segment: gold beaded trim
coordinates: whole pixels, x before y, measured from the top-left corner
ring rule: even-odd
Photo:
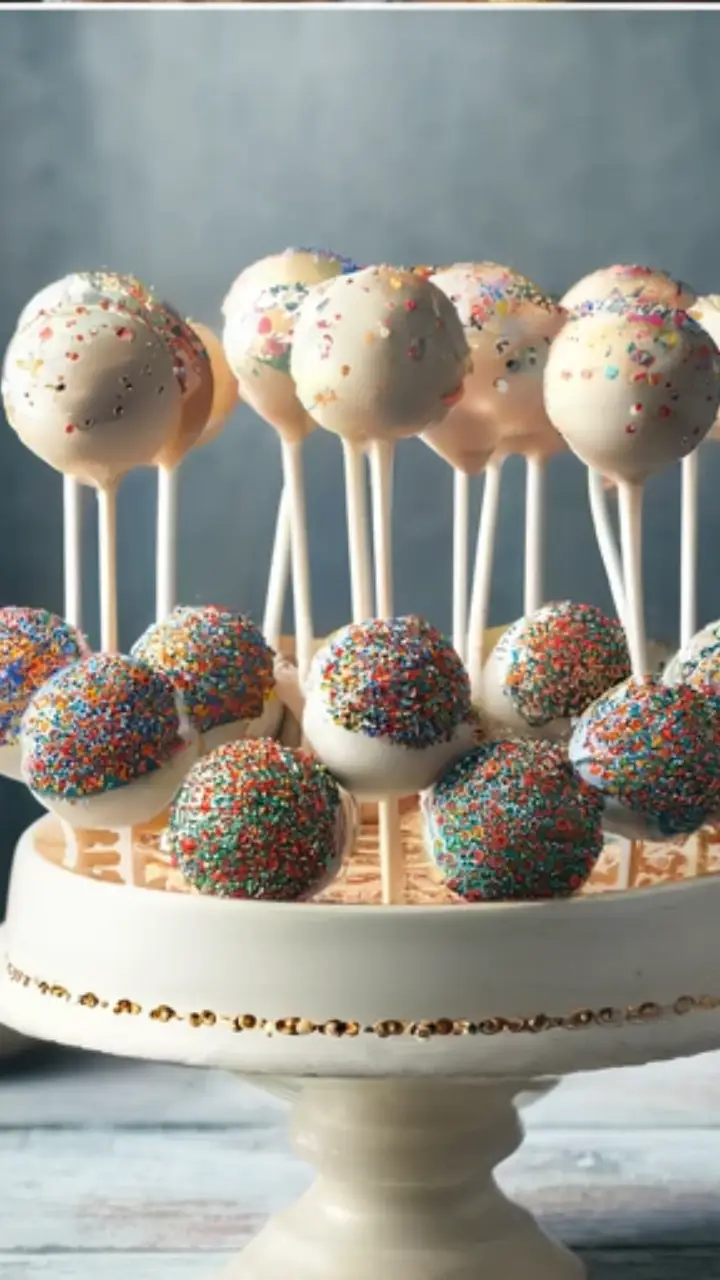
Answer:
[[[109,1011],[116,1016],[144,1017],[154,1022],[167,1023],[179,1022],[194,1028],[222,1026],[234,1033],[252,1032],[289,1036],[322,1035],[334,1038],[373,1036],[378,1038],[411,1037],[418,1040],[461,1035],[535,1034],[553,1030],[577,1031],[591,1027],[626,1026],[651,1022],[666,1017],[713,1011],[720,1008],[720,996],[681,996],[669,1005],[647,1002],[623,1008],[606,1007],[596,1010],[582,1008],[565,1015],[556,1016],[542,1013],[526,1017],[490,1016],[476,1021],[444,1018],[419,1021],[383,1020],[367,1026],[355,1021],[333,1019],[320,1023],[301,1017],[266,1019],[250,1014],[220,1014],[208,1009],[183,1013],[163,1003],[149,1008],[129,999],[110,1001],[88,991],[75,996],[63,986],[30,977],[7,961],[6,970],[10,981],[67,1003],[90,1009]]]

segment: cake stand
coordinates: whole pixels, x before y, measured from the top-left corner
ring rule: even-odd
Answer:
[[[497,1188],[492,1172],[523,1140],[515,1100],[571,1072],[691,1055],[720,1046],[720,877],[539,905],[396,907],[245,903],[117,885],[67,871],[40,854],[31,827],[20,840],[12,876],[0,985],[0,1018],[25,1034],[110,1053],[226,1069],[293,1100],[292,1129],[296,1150],[318,1170],[315,1184],[300,1200],[268,1223],[228,1270],[232,1280],[559,1280],[581,1278],[582,1265]]]

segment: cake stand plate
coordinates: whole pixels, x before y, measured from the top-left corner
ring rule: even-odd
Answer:
[[[546,904],[392,908],[244,903],[111,884],[69,872],[39,856],[31,828],[19,845],[13,869],[0,989],[0,1019],[30,1035],[113,1053],[229,1069],[293,1100],[292,1129],[296,1150],[318,1171],[315,1183],[300,1201],[270,1221],[229,1270],[231,1280],[556,1280],[581,1278],[581,1263],[545,1236],[530,1215],[503,1197],[492,1171],[516,1149],[523,1138],[516,1102],[570,1072],[688,1055],[720,1047],[720,988],[711,985],[720,968],[720,879],[710,878],[654,889]]]

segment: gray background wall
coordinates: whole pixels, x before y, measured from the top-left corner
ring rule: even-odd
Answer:
[[[332,246],[362,261],[439,262],[487,257],[512,264],[556,292],[589,270],[619,260],[665,266],[704,291],[720,290],[720,166],[717,161],[720,114],[717,50],[720,16],[712,13],[393,11],[380,12],[0,12],[0,347],[6,344],[21,306],[38,287],[70,270],[104,265],[149,279],[183,311],[217,324],[223,292],[245,263],[294,243]],[[189,459],[182,476],[181,595],[184,601],[223,601],[260,615],[280,481],[277,440],[249,411],[240,411],[217,444]],[[58,477],[21,448],[7,427],[0,436],[0,601],[61,606],[61,487]],[[410,442],[399,451],[395,531],[399,610],[414,609],[448,625],[451,530],[450,473],[421,443]],[[349,613],[340,462],[336,441],[317,432],[307,454],[313,573],[318,632],[345,620]],[[588,517],[582,470],[570,457],[552,464],[547,593],[609,603]],[[152,619],[153,476],[140,472],[128,478],[121,500],[122,634],[127,644]],[[673,639],[677,613],[678,476],[673,471],[651,484],[647,512],[646,567],[650,632]],[[492,619],[509,620],[520,610],[522,466],[507,467]],[[720,527],[720,448],[705,446],[702,471],[702,618],[720,615],[716,549]],[[29,812],[19,788],[1,784],[0,826],[7,847]],[[88,615],[95,618],[93,500],[87,494]]]

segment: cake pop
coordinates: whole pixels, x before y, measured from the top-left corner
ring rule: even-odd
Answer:
[[[682,465],[681,556],[680,589],[681,593],[680,616],[680,645],[684,646],[690,641],[697,627],[697,584],[699,505],[699,454],[696,449],[684,459]],[[720,347],[720,297],[713,294],[696,299],[688,312],[710,336],[714,343]],[[720,424],[717,418],[706,438],[711,441],[720,440]]]
[[[453,765],[423,798],[428,853],[449,888],[469,902],[565,897],[582,888],[603,849],[601,796],[575,775],[559,746],[544,742],[498,741],[485,743]]]
[[[583,462],[618,482],[627,631],[634,675],[639,678],[647,672],[641,567],[643,483],[648,476],[693,450],[712,426],[720,399],[720,360],[714,342],[685,312],[662,310],[610,310],[589,313],[567,323],[553,343],[545,373],[545,397],[548,416]]]
[[[313,640],[312,610],[301,445],[315,425],[298,399],[290,372],[290,357],[297,314],[312,285],[355,269],[353,263],[339,255],[319,250],[292,249],[259,261],[244,270],[233,284],[223,305],[224,323],[223,343],[227,359],[237,379],[242,396],[255,411],[278,432],[281,443],[285,495],[278,512],[278,527],[273,556],[279,559],[279,568],[269,576],[275,594],[269,598],[265,617],[273,629],[265,634],[274,646],[279,639],[286,574],[280,571],[291,561],[297,649],[301,676],[305,675],[312,654]],[[358,590],[358,565],[354,565],[354,590]]]
[[[239,403],[239,391],[236,379],[228,363],[221,340],[208,326],[189,319],[186,324],[194,331],[207,353],[212,374],[213,393],[209,414],[205,425],[199,437],[195,443],[195,447],[202,447],[216,439]]]
[[[715,655],[720,654],[720,619],[708,624],[694,635],[687,644],[683,646],[676,652],[665,666],[662,676],[663,683],[670,686],[682,683],[691,682],[698,668],[703,664],[714,659]]]
[[[227,742],[246,737],[273,737],[280,729],[284,708],[276,693],[273,669],[273,654],[257,627],[247,618],[215,606],[178,607],[164,620],[151,626],[132,646],[132,656],[164,674],[179,691],[191,723],[202,739],[203,749],[210,750]]]
[[[197,736],[188,724],[172,682],[167,676],[132,658],[114,654],[95,654],[57,672],[32,698],[21,724],[22,777],[35,797],[45,807],[72,827],[106,826],[125,827],[152,820],[171,800],[197,754]]]
[[[19,329],[11,341],[4,365],[3,394],[8,419],[25,445],[54,468],[98,489],[99,518],[102,646],[113,650],[117,644],[116,532],[116,489],[121,478],[132,467],[151,464],[176,429],[182,413],[181,396],[171,353],[143,315],[120,311],[112,306],[77,306],[39,316]]]
[[[576,282],[561,298],[561,306],[568,312],[578,315],[587,314],[607,307],[608,303],[632,301],[638,306],[646,306],[685,310],[695,302],[696,293],[690,286],[674,278],[666,271],[642,265],[620,264],[598,269]]]
[[[21,780],[20,764],[21,760],[20,733],[21,720],[31,699],[50,677],[63,668],[87,656],[89,652],[85,639],[72,625],[46,610],[11,606],[0,609],[0,773],[15,780]]]
[[[487,469],[473,583],[470,630],[461,651],[469,654],[471,681],[478,684],[481,642],[487,623],[502,462],[511,453],[522,453],[527,459],[526,503],[525,612],[534,612],[542,602],[542,571],[543,479],[546,459],[565,445],[548,420],[543,407],[542,378],[550,342],[563,324],[564,312],[528,279],[512,269],[489,262],[457,264],[436,274],[432,280],[456,305],[470,348],[474,368],[466,381],[463,403],[441,423],[423,434],[423,439],[456,466],[468,471],[468,461],[462,457],[463,442],[480,446],[477,457],[468,459],[476,471]],[[467,544],[467,533],[456,529],[456,542]],[[463,590],[458,574],[457,589]]]
[[[333,879],[353,845],[356,827],[354,802],[339,786],[328,770],[303,751],[290,749],[266,738],[226,744],[200,760],[192,769],[172,806],[164,846],[188,883],[199,892],[233,898],[290,901],[306,898],[318,893]]]
[[[648,677],[640,681],[632,677],[595,702],[577,721],[569,746],[569,759],[582,778],[602,794],[606,802],[605,824],[609,830],[632,839],[642,838],[661,839],[691,833],[720,811],[720,734],[717,701],[686,685],[670,687]]]
[[[591,605],[562,602],[545,606],[534,614],[520,619],[503,634],[484,666],[480,691],[483,709],[491,721],[516,736],[561,741],[570,738],[573,721],[602,694],[630,675],[629,653],[622,626]]]

